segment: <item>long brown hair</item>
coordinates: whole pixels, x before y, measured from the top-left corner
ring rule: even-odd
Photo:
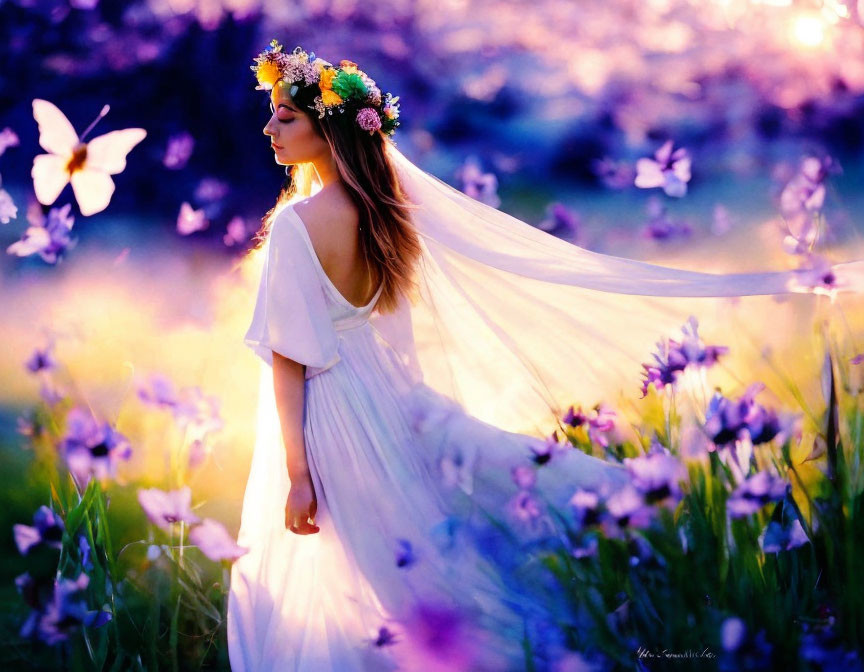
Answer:
[[[317,113],[308,113],[304,94],[310,95],[301,88],[293,100],[311,119],[314,127],[328,142],[337,165],[341,179],[359,213],[361,251],[383,288],[376,307],[382,313],[394,310],[402,293],[411,299],[415,285],[416,264],[421,254],[419,238],[409,211],[415,207],[404,193],[396,172],[385,151],[385,144],[391,140],[379,130],[372,134],[359,128],[350,113],[328,115],[319,120]],[[292,166],[286,183],[273,206],[262,219],[262,225],[255,237],[255,249],[264,243],[276,214],[292,199],[308,197],[311,193],[313,170],[312,164],[297,164]]]

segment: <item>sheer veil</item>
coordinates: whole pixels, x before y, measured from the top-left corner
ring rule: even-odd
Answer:
[[[503,212],[475,200],[418,168],[389,141],[386,147],[409,199],[417,206],[413,217],[423,242],[416,298],[403,301],[394,313],[373,315],[372,322],[385,339],[433,390],[457,400],[473,416],[507,430],[531,433],[546,432],[569,403],[582,404],[586,410],[601,401],[613,402],[621,396],[639,398],[641,362],[647,362],[660,336],[675,337],[692,313],[700,321],[700,334],[722,326],[731,304],[728,297],[812,294],[802,298],[808,309],[817,302],[811,291],[797,282],[799,270],[717,274],[678,269],[594,252],[557,238]],[[833,265],[839,291],[860,293],[864,287],[864,260]],[[757,306],[778,306],[782,304],[764,301]]]

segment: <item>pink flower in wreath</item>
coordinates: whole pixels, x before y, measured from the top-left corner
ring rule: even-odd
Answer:
[[[359,126],[364,130],[372,134],[381,128],[381,121],[377,111],[370,107],[365,107],[358,111],[356,119]]]

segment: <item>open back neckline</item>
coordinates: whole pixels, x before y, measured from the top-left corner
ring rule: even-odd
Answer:
[[[361,312],[370,309],[377,301],[383,289],[383,283],[379,284],[378,288],[371,299],[367,304],[359,306],[348,301],[335,285],[326,272],[318,256],[313,244],[307,228],[301,216],[296,211],[292,205],[287,205],[286,207],[296,219],[305,241],[308,246],[315,265],[317,269],[320,273],[324,282],[329,288],[336,299],[348,307]]]

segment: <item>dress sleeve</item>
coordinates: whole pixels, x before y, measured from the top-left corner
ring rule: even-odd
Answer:
[[[328,311],[320,279],[317,274],[310,255],[311,251],[296,226],[296,218],[290,216],[287,206],[274,220],[267,240],[259,288],[251,323],[243,341],[271,367],[274,351],[285,357],[307,366],[306,378],[333,365],[339,360],[337,335]]]

